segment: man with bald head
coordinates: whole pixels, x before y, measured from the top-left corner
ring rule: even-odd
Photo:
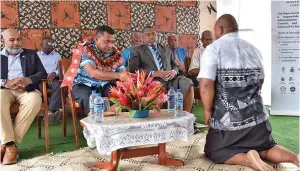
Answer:
[[[211,31],[207,30],[203,32],[202,31],[201,39],[201,43],[202,45],[194,50],[191,61],[189,68],[188,74],[190,75],[195,87],[198,87],[198,84],[197,77],[199,73],[200,69],[200,58],[204,51],[207,46],[212,43],[212,35]]]
[[[173,34],[173,35],[168,36],[168,44],[172,51],[175,58],[175,61],[180,71],[184,72],[185,74],[185,69],[184,62],[186,57],[188,57],[188,53],[184,48],[180,47],[178,47],[178,39],[177,35]]]
[[[3,164],[11,164],[16,163],[18,152],[16,144],[21,142],[25,134],[36,116],[40,110],[41,104],[42,103],[41,94],[38,90],[41,80],[47,78],[47,74],[38,56],[34,50],[24,49],[22,45],[22,40],[18,31],[14,29],[6,29],[2,34],[5,46],[1,52],[1,87],[0,91],[1,103],[0,129],[1,149],[1,158]],[[12,122],[10,112],[10,105],[16,102],[20,104],[19,111],[13,123]]]
[[[136,32],[134,32],[132,36],[132,46],[131,46],[127,48],[123,51],[122,56],[124,59],[124,66],[127,67],[128,67],[128,62],[130,58],[130,54],[132,49],[133,48],[137,46],[142,45],[144,42],[142,33]]]
[[[268,115],[263,103],[261,95],[261,90],[265,74],[264,72],[261,53],[253,45],[239,37],[238,32],[238,26],[234,17],[229,14],[225,14],[218,19],[215,25],[215,36],[217,40],[206,48],[201,58],[201,69],[198,78],[200,81],[200,92],[204,107],[204,122],[210,126],[206,139],[205,153],[208,158],[217,163],[222,163],[247,166],[260,171],[270,171],[275,169],[266,163],[261,159],[267,160],[274,163],[289,162],[299,166],[299,156],[276,144],[271,134],[272,130],[270,122],[268,120]]]
[[[47,79],[48,81],[47,88],[51,89],[51,95],[49,101],[49,109],[48,113],[49,119],[49,123],[55,124],[59,123],[59,119],[60,120],[62,115],[60,111],[61,106],[60,89],[60,84],[58,80],[58,63],[61,58],[60,54],[54,50],[55,44],[54,40],[50,37],[43,37],[41,41],[41,47],[42,47],[41,51],[37,52],[38,55],[48,75]],[[42,85],[40,85],[40,89],[42,89]]]

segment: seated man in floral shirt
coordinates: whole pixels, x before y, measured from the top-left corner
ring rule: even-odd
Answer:
[[[114,45],[114,31],[111,27],[107,26],[101,26],[96,29],[96,34],[94,40],[84,40],[83,42],[79,42],[73,50],[72,63],[64,77],[64,79],[62,83],[62,87],[67,86],[72,90],[73,95],[75,99],[84,110],[84,112],[87,116],[89,113],[89,97],[93,90],[99,91],[102,97],[107,97],[109,90],[110,86],[114,86],[114,81],[117,80],[125,81],[128,80],[128,75],[123,64],[124,61],[120,53]]]

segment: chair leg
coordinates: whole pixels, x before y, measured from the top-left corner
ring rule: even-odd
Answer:
[[[48,118],[49,120],[48,113],[48,101],[47,90],[47,86],[46,81],[43,81],[43,85],[42,83],[43,89],[43,95],[44,105],[43,103],[44,109],[44,126],[45,142],[46,152],[48,152],[49,148],[49,122]]]
[[[41,117],[38,113],[37,117],[38,131],[38,139],[41,139]]]
[[[63,110],[62,108],[63,112],[62,110],[63,116],[63,136],[66,137],[67,135],[67,114],[64,108]]]
[[[49,125],[48,114],[48,110],[46,111],[45,109],[45,115],[44,126],[45,136],[45,140],[46,152],[50,151],[49,150]]]
[[[65,106],[66,102],[65,101],[65,97],[63,93],[64,93],[66,92],[62,90],[65,88],[61,88],[60,90],[61,94],[62,109],[63,117],[63,136],[65,137],[67,134],[67,115]]]
[[[76,145],[77,149],[78,148],[80,143],[79,142],[79,138],[78,131],[77,126],[78,128],[77,124],[78,120],[77,122],[77,117],[75,105],[75,102],[73,98],[71,98],[71,109],[72,115],[73,125],[75,137]]]

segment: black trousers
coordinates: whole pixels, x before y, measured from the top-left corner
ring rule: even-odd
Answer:
[[[74,98],[79,105],[84,109],[84,112],[87,116],[89,112],[90,111],[89,104],[89,98],[92,93],[92,90],[96,90],[97,93],[101,93],[101,96],[104,97],[108,97],[109,91],[111,86],[113,87],[117,86],[113,83],[111,82],[102,87],[89,87],[85,85],[81,84],[74,85],[72,89],[72,93]]]
[[[47,83],[47,88],[51,89],[51,95],[48,100],[49,100],[49,105],[48,110],[51,111],[58,111],[61,107],[61,101],[60,88],[60,84],[58,80],[56,79],[54,79],[52,83],[48,84]],[[39,86],[40,88],[41,93],[42,91],[42,84],[40,84]]]

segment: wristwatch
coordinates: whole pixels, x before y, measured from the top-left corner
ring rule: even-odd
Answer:
[[[1,79],[1,87],[4,87],[6,82],[7,82],[7,79]]]

